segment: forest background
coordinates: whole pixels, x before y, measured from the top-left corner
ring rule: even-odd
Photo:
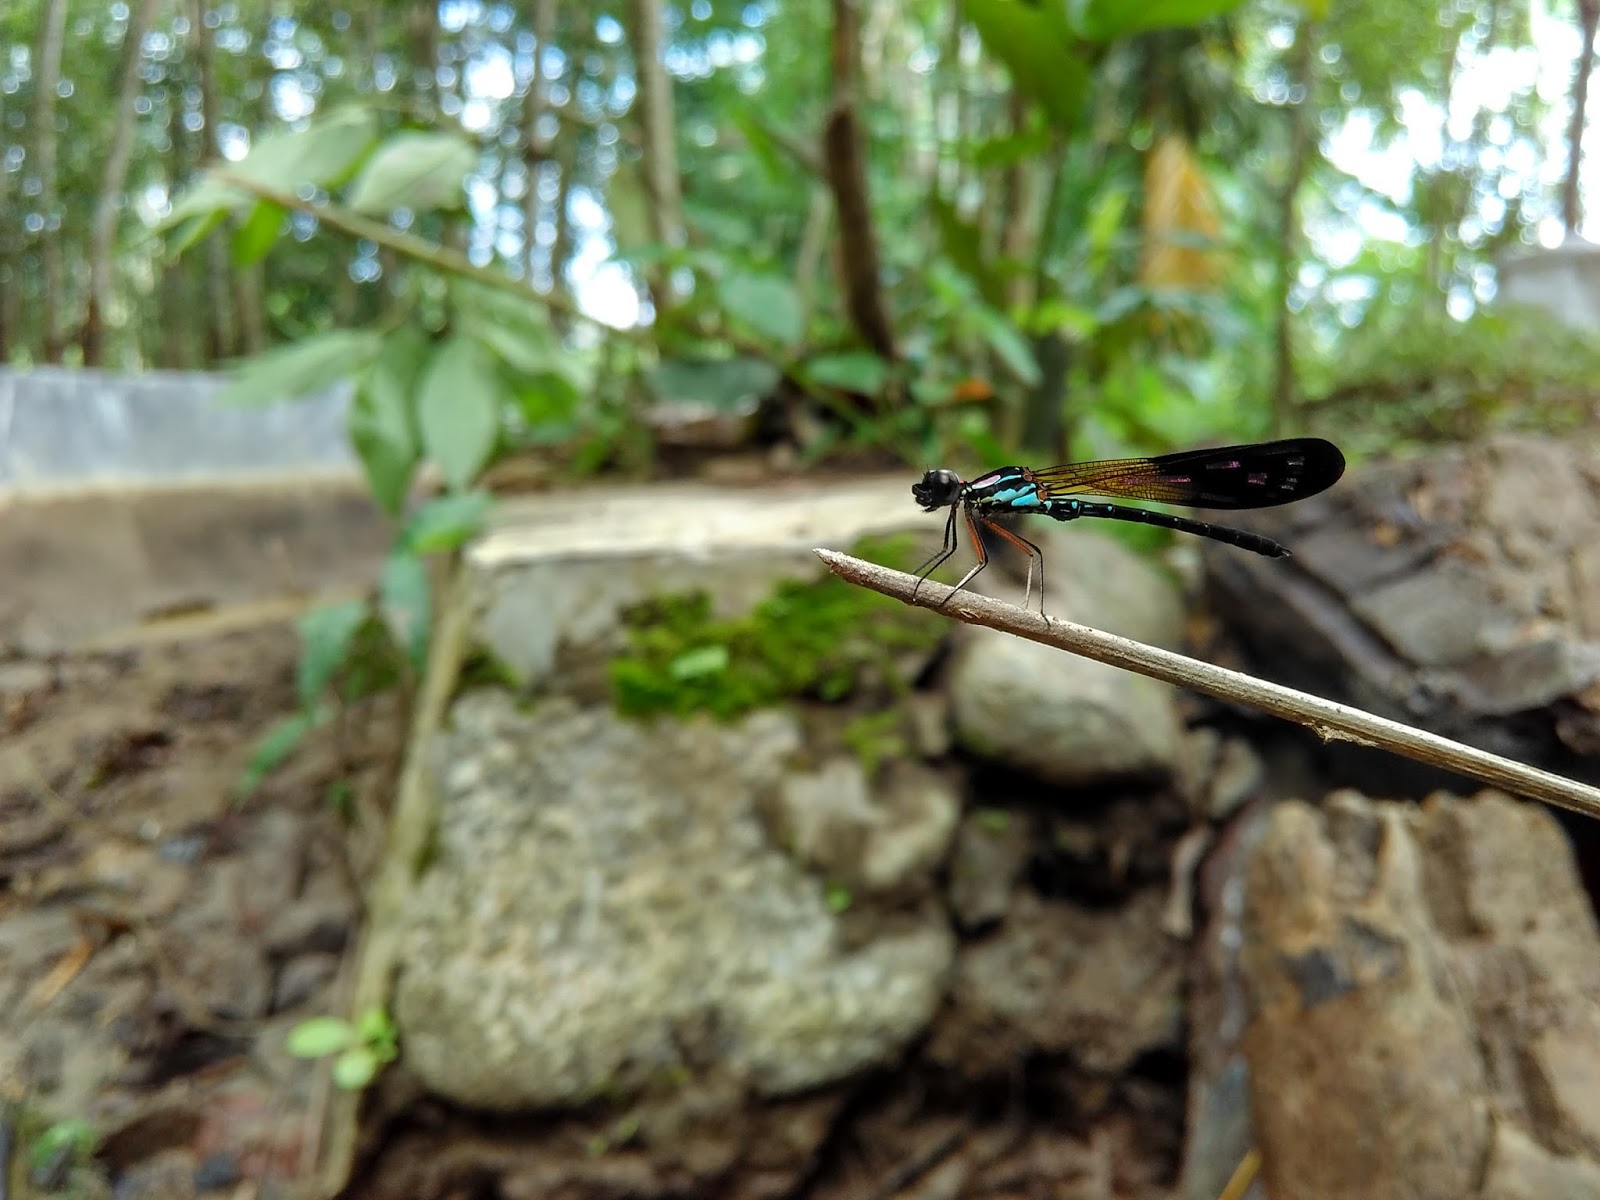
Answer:
[[[1598,4],[1225,0],[729,2],[424,1],[318,6],[203,0],[50,0],[0,11],[0,361],[198,370],[247,359],[235,399],[276,400],[353,382],[352,436],[378,498],[395,509],[424,461],[464,490],[500,457],[534,451],[573,473],[652,467],[673,410],[709,411],[753,426],[776,399],[799,466],[858,450],[920,466],[1159,450],[1214,439],[1333,429],[1352,451],[1515,424],[1557,432],[1591,420],[1599,357],[1589,339],[1493,301],[1502,256],[1581,231],[1585,190],[1581,161]]]

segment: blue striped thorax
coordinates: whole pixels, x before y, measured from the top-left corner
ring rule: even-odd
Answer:
[[[1048,500],[1041,496],[1038,487],[1027,470],[1020,467],[1005,467],[989,473],[968,485],[967,500],[979,511],[992,514],[1040,512],[1047,507]]]

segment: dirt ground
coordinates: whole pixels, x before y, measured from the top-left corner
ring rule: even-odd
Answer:
[[[286,1055],[285,1032],[307,1016],[341,1011],[340,986],[359,917],[356,887],[382,828],[371,807],[401,739],[394,702],[377,703],[320,732],[251,799],[236,801],[236,786],[256,740],[293,708],[297,639],[291,624],[279,622],[82,656],[16,657],[0,663],[0,1006],[0,1072],[18,1165],[38,1186],[75,1181],[82,1194],[97,1194],[93,1176],[117,1178],[117,1197],[178,1197],[253,1180],[266,1184],[300,1176],[313,1158],[328,1078],[325,1068]],[[35,1161],[50,1125],[69,1118],[87,1119],[104,1134],[93,1162]]]

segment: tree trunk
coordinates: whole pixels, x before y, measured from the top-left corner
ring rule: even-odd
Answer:
[[[525,265],[530,283],[534,280],[539,252],[536,237],[543,205],[540,199],[538,183],[542,170],[550,160],[550,142],[539,133],[541,117],[548,111],[548,81],[545,75],[543,61],[546,47],[552,43],[556,22],[556,0],[533,0],[531,26],[535,41],[531,73],[523,118],[523,159],[526,177],[523,213]]]
[[[206,241],[206,288],[208,315],[207,364],[234,356],[238,351],[238,340],[234,328],[232,295],[232,265],[226,238],[214,236]],[[192,33],[199,84],[202,127],[198,135],[199,149],[196,158],[202,164],[221,156],[218,135],[220,112],[215,74],[213,32],[206,23],[208,0],[191,0]],[[228,228],[234,228],[235,222],[229,221]]]
[[[20,223],[15,209],[9,205],[10,173],[0,169],[0,364],[11,362],[17,342],[21,284],[19,245]],[[5,92],[0,91],[0,129],[6,128]]]
[[[566,138],[557,154],[556,161],[560,173],[554,210],[555,234],[551,250],[552,292],[559,296],[570,298],[566,270],[575,251],[575,242],[569,210],[573,180],[576,173],[577,137]],[[570,325],[566,307],[554,307],[551,312],[552,325],[559,332],[565,335]]]
[[[1288,430],[1295,401],[1295,376],[1290,299],[1298,266],[1300,238],[1298,197],[1307,171],[1313,133],[1310,106],[1314,82],[1311,76],[1314,60],[1311,22],[1299,21],[1290,66],[1291,87],[1299,84],[1303,99],[1288,108],[1289,132],[1289,158],[1287,174],[1279,198],[1280,225],[1277,252],[1277,271],[1274,372],[1271,413],[1273,435],[1281,436]]]
[[[832,108],[824,128],[824,156],[840,224],[839,263],[848,313],[860,338],[886,360],[896,358],[896,348],[881,289],[879,262],[867,187],[864,145],[857,114],[859,22],[854,0],[834,0]]]
[[[114,261],[118,220],[132,154],[136,120],[135,103],[141,86],[142,46],[145,35],[151,26],[159,0],[140,0],[131,7],[124,42],[125,59],[117,107],[112,115],[112,140],[97,200],[90,249],[90,288],[81,341],[85,365],[98,368],[105,365],[107,315],[113,303]]]
[[[1564,228],[1569,235],[1575,233],[1581,221],[1582,215],[1579,181],[1588,92],[1594,58],[1597,31],[1600,27],[1600,0],[1579,0],[1578,7],[1581,36],[1581,48],[1575,65],[1567,139],[1568,159],[1562,190],[1562,215]]]
[[[437,108],[438,78],[438,5],[427,0],[417,0],[409,9],[407,15],[407,31],[410,54],[409,63],[412,69],[409,92],[412,98],[418,121],[428,122],[435,115]]]
[[[37,174],[42,184],[38,204],[46,222],[39,236],[42,277],[41,318],[42,332],[41,358],[48,363],[61,363],[64,349],[61,316],[64,297],[63,231],[57,222],[58,188],[58,143],[56,126],[56,106],[64,44],[67,0],[46,0],[37,68],[35,125]]]
[[[663,15],[660,0],[630,0],[631,25],[630,38],[634,54],[638,91],[635,107],[642,140],[641,171],[649,206],[652,238],[662,246],[677,247],[683,245],[684,233],[679,173],[674,136],[675,127],[672,82],[665,69],[663,57]],[[670,284],[664,267],[656,266],[649,269],[648,284],[658,322],[671,306]]]

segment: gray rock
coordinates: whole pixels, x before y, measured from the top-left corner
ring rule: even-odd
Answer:
[[[1062,526],[1045,522],[1037,537],[1029,533],[1045,553],[1047,612],[1053,617],[1094,626],[1121,635],[1171,649],[1179,648],[1183,640],[1185,611],[1176,578],[1157,563],[1085,523]]]
[[[1590,756],[1600,743],[1600,474],[1593,448],[1580,441],[1499,435],[1466,445],[1440,447],[1422,455],[1366,464],[1340,486],[1302,503],[1240,516],[1243,525],[1292,545],[1295,557],[1280,563],[1218,547],[1205,554],[1214,609],[1223,620],[1242,631],[1259,659],[1315,672],[1301,681],[1357,705],[1523,761],[1560,770],[1566,749]]]
[[[1131,777],[1153,777],[1169,774],[1178,757],[1182,732],[1170,685],[986,629],[975,629],[956,654],[949,677],[956,738],[968,750],[1055,784],[1088,786]]]
[[[968,931],[998,921],[1006,915],[1013,891],[1027,863],[1030,850],[1030,823],[1020,815],[997,808],[968,813],[962,820],[951,861],[947,897],[959,924]]]
[[[829,759],[818,771],[789,774],[780,789],[779,820],[784,842],[802,859],[830,879],[868,892],[887,892],[927,883],[950,846],[959,813],[959,798],[941,775],[915,763],[890,763],[877,787],[872,788],[856,758]]]
[[[1206,815],[1214,821],[1221,821],[1232,815],[1249,797],[1261,787],[1265,773],[1262,761],[1248,742],[1239,738],[1230,738],[1222,743],[1206,793]]]
[[[1109,1076],[1123,1070],[1139,1056],[1155,1049],[1177,1049],[1182,1042],[1182,946],[1159,931],[1163,896],[1152,890],[1139,893],[1127,904],[1112,911],[1085,910],[1042,901],[1026,891],[1018,896],[999,931],[961,950],[951,1008],[929,1049],[932,1057],[968,1074],[1009,1071],[1028,1052],[1068,1053],[1082,1069]]]
[[[925,1027],[940,999],[954,944],[945,921],[931,907],[845,946],[821,880],[774,846],[757,808],[780,791],[802,741],[793,717],[766,711],[728,728],[705,721],[643,725],[555,700],[525,713],[499,692],[485,691],[463,697],[453,706],[451,726],[428,751],[441,801],[436,854],[401,922],[403,971],[393,1005],[409,1065],[431,1089],[467,1104],[492,1109],[568,1104],[698,1070],[734,1075],[758,1093],[776,1095],[814,1087],[889,1060]]]
[[[906,697],[903,704],[915,752],[925,758],[940,758],[949,752],[951,742],[950,725],[950,701],[948,695],[942,691],[917,691]]]
[[[1169,775],[1179,758],[1182,731],[1171,686],[991,630],[973,627],[965,630],[951,669],[950,688],[956,740],[971,751],[1060,785],[1091,785],[1128,777]],[[1048,612],[1058,616],[1159,645],[1175,645],[1181,635],[1181,609],[1172,583],[1155,568],[1119,544],[1088,531],[1058,531],[1045,544]],[[995,581],[990,588],[1021,604],[1021,590]]]

